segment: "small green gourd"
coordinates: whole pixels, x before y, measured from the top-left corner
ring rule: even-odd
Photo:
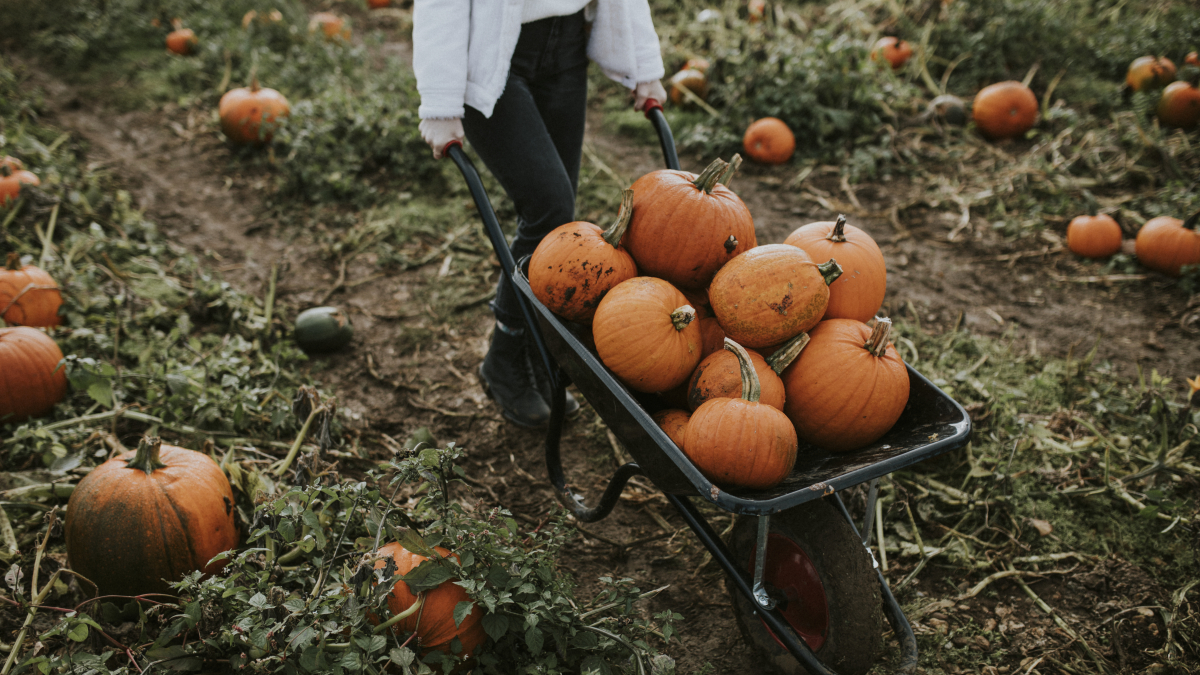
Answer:
[[[299,346],[307,352],[332,352],[344,347],[353,338],[353,328],[347,316],[335,307],[326,306],[307,309],[298,316],[295,323],[294,338]]]

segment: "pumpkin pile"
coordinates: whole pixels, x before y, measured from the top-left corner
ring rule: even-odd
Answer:
[[[741,160],[737,155],[731,163],[718,158],[699,174],[664,169],[641,176],[624,195],[616,223],[605,232],[592,223],[570,222],[547,235],[529,261],[529,281],[535,297],[562,318],[589,328],[599,360],[630,390],[659,396],[665,406],[653,419],[707,477],[720,485],[767,489],[787,478],[800,452],[856,450],[875,442],[891,428],[907,404],[909,380],[905,365],[889,341],[891,323],[877,316],[886,292],[886,268],[881,250],[868,234],[842,218],[800,226],[783,243],[759,245],[749,208],[726,185]]]

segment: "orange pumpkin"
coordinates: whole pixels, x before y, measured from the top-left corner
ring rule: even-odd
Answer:
[[[794,230],[783,242],[801,248],[815,260],[836,259],[843,272],[829,287],[829,299],[824,318],[848,318],[866,322],[873,318],[881,307],[886,293],[887,273],[884,257],[877,243],[863,230],[847,223],[844,215],[839,215],[836,220],[810,223]]]
[[[170,52],[181,55],[187,55],[192,53],[194,49],[198,44],[198,40],[193,30],[188,28],[178,28],[166,36],[166,47]]]
[[[748,21],[751,23],[756,23],[762,20],[764,17],[766,9],[766,4],[765,0],[748,0],[747,5],[747,11]]]
[[[972,113],[975,123],[983,135],[992,140],[999,140],[1019,137],[1031,129],[1037,121],[1038,113],[1038,102],[1032,91],[1019,81],[1007,81],[989,85],[976,94],[973,104]]]
[[[13,173],[24,169],[24,164],[20,159],[7,155],[0,157],[0,168],[6,168]]]
[[[597,352],[602,362],[632,390],[650,393],[663,392],[679,386],[686,381],[701,358],[701,329],[694,322],[695,312],[680,292],[664,280],[650,277],[635,277],[616,286],[602,299],[593,319],[593,334]]]
[[[739,398],[742,394],[742,384],[738,356],[733,352],[723,349],[705,357],[695,369],[689,381],[688,390],[688,407],[694,411],[706,401],[715,398]],[[785,394],[782,381],[763,356],[753,350],[746,350],[760,383],[760,402],[783,411]]]
[[[765,117],[755,121],[748,126],[743,136],[743,147],[748,156],[758,162],[772,165],[785,163],[793,156],[795,148],[795,138],[793,133],[783,120],[773,117]]]
[[[1163,87],[1174,80],[1176,75],[1176,68],[1173,62],[1165,57],[1144,56],[1136,59],[1129,66],[1126,79],[1126,85],[1135,92],[1143,89]]]
[[[689,411],[677,409],[664,409],[653,414],[652,418],[656,423],[678,447],[682,449],[686,427],[691,415]]]
[[[699,319],[697,322],[700,327],[702,339],[702,358],[708,357],[709,355],[722,350],[725,337],[725,333],[716,317],[709,316]]]
[[[911,44],[894,36],[886,36],[879,39],[874,45],[870,54],[872,60],[888,62],[893,70],[900,69],[912,55],[913,51]]]
[[[14,170],[7,164],[2,164],[0,168],[0,207],[18,198],[22,185],[31,185],[36,186],[40,185],[40,179],[33,173],[19,168]],[[19,160],[6,157],[19,165]]]
[[[218,111],[222,129],[227,138],[235,144],[264,144],[270,142],[273,128],[278,124],[279,118],[287,117],[290,113],[290,107],[285,97],[274,89],[260,87],[256,76],[248,88],[238,88],[226,92],[219,101]]]
[[[60,364],[64,356],[56,343],[42,331],[27,327],[0,328],[0,425],[21,423],[32,417],[38,417],[49,413],[57,403],[65,397],[67,392],[67,379]]]
[[[909,378],[904,363],[889,340],[891,321],[880,318],[872,328],[861,322],[848,319],[832,319],[819,323],[809,334],[811,339],[807,347],[783,373],[786,395],[785,412],[792,422],[801,441],[832,451],[848,451],[866,446],[883,436],[896,422],[906,406],[909,392]]]
[[[732,260],[716,274],[709,289],[709,296],[714,313],[728,337],[738,343],[755,349],[780,344],[811,328],[822,319],[829,299],[829,286],[842,272],[833,259],[818,266],[804,250],[787,244],[769,244],[752,249]]]
[[[1190,130],[1197,127],[1200,122],[1200,89],[1188,82],[1182,81],[1176,81],[1166,86],[1163,92],[1157,107],[1158,118],[1164,126]]]
[[[1067,247],[1074,253],[1085,258],[1103,258],[1108,257],[1120,251],[1123,237],[1121,227],[1112,217],[1104,214],[1093,216],[1082,215],[1071,219],[1067,229]]]
[[[65,530],[68,565],[99,586],[99,595],[136,595],[148,593],[170,593],[169,584],[198,569],[209,575],[220,569],[224,563],[209,564],[213,557],[238,545],[232,488],[218,464],[206,454],[161,443],[158,438],[144,438],[137,450],[109,459],[80,481],[69,499]],[[80,586],[92,590],[87,583]]]
[[[0,317],[6,324],[39,327],[52,327],[60,325],[62,319],[57,315],[62,303],[61,292],[53,278],[36,266],[20,264],[19,254],[10,251],[4,268],[0,270]]]
[[[392,630],[397,636],[416,632],[422,654],[437,650],[460,657],[465,661],[474,657],[487,636],[482,624],[483,608],[475,604],[460,625],[456,626],[454,616],[455,606],[461,602],[471,602],[471,598],[462,587],[449,580],[431,590],[423,592],[422,605],[417,612],[393,625]],[[389,556],[396,564],[396,575],[406,575],[428,559],[405,549],[399,542],[379,547],[379,558],[374,565],[375,569],[385,568]],[[396,615],[411,607],[417,599],[404,581],[395,584],[387,601],[390,612]],[[433,548],[442,557],[452,556],[457,561],[457,556],[441,546]],[[452,644],[457,640],[459,645]]]
[[[556,314],[571,321],[590,324],[601,299],[618,283],[637,276],[637,268],[631,256],[621,245],[632,211],[633,191],[625,190],[616,223],[606,231],[591,223],[579,221],[565,224],[550,232],[538,245],[529,262],[529,283],[539,301]]]
[[[706,287],[718,269],[735,256],[757,245],[753,220],[748,209],[739,197],[718,181],[729,172],[731,164],[717,159],[698,176],[684,171],[660,170],[644,175],[633,184],[634,197],[632,218],[623,243],[633,257],[641,274],[662,278],[681,289],[700,289]],[[741,160],[735,156],[734,167]]]
[[[695,69],[684,69],[674,74],[670,80],[669,96],[672,103],[679,105],[689,104],[690,101],[681,90],[686,89],[702,100],[707,98],[709,85],[705,73]]]
[[[1200,53],[1193,51],[1187,54],[1184,60],[1185,65],[1188,65],[1200,67]]]
[[[1194,229],[1196,216],[1192,217],[1188,223],[1174,217],[1162,216],[1147,221],[1138,232],[1136,239],[1136,255],[1140,263],[1149,268],[1174,277],[1179,277],[1183,266],[1200,264],[1200,233]]]
[[[704,475],[717,484],[762,489],[770,488],[787,477],[794,465],[798,443],[796,433],[786,415],[777,409],[759,401],[760,390],[758,378],[749,356],[743,348],[732,340],[727,340],[725,348],[735,353],[739,361],[743,392],[741,398],[712,398],[693,412],[685,431],[683,451]]]
[[[316,12],[310,19],[308,29],[311,34],[320,30],[325,38],[331,40],[335,40],[339,39],[349,41],[351,34],[350,28],[345,25],[345,20],[341,17],[335,14],[328,12]]]

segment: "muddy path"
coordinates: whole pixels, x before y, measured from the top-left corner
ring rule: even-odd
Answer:
[[[204,257],[231,282],[261,297],[274,265],[280,270],[277,298],[285,322],[306,306],[329,303],[345,307],[356,327],[355,341],[345,351],[312,363],[312,373],[349,413],[351,441],[382,453],[423,427],[439,442],[453,441],[469,450],[468,474],[478,483],[467,498],[504,505],[530,523],[540,522],[556,500],[545,477],[541,434],[504,423],[473,375],[486,348],[491,319],[483,303],[464,309],[453,322],[440,322],[425,304],[444,272],[443,258],[401,272],[379,267],[369,254],[340,260],[329,257],[317,235],[277,222],[267,201],[270,175],[239,167],[211,124],[181,110],[118,112],[82,99],[70,86],[43,74],[36,83],[47,91],[49,120],[88,141],[90,161],[117,175],[146,214],[172,240]],[[877,238],[891,266],[885,311],[936,332],[959,325],[978,333],[1009,336],[1021,351],[1060,356],[1100,339],[1099,355],[1129,373],[1141,364],[1178,379],[1200,372],[1194,300],[1152,275],[1142,280],[1095,282],[1099,266],[1075,261],[1051,235],[1033,244],[1007,245],[977,216],[960,228],[959,212],[913,207],[898,220],[850,216]],[[648,605],[654,613],[670,608],[682,614],[679,641],[669,649],[683,673],[697,672],[707,662],[719,672],[760,672],[734,622],[722,575],[665,499],[641,478],[632,481],[610,518],[585,527],[564,552],[563,565],[575,575],[586,598],[600,576],[631,577],[644,589],[670,585]],[[814,171],[802,190],[790,185],[796,170],[747,166],[734,185],[755,216],[760,242],[779,242],[799,224],[830,219],[845,205],[861,213],[884,213],[893,205],[912,202],[912,188],[901,181],[856,186],[850,195],[830,172]],[[948,625],[995,622],[1011,628],[1012,638],[1006,645],[977,643],[969,647],[982,660],[1002,648],[1014,655],[1044,645],[1054,624],[1018,591],[992,600],[961,604],[917,621],[917,632],[936,632]],[[563,442],[569,481],[594,499],[621,460],[622,450],[587,405],[567,425]],[[590,118],[584,162],[601,163],[626,183],[662,164],[656,146],[636,143],[605,128],[598,110]],[[1161,590],[1142,572],[1118,567],[1095,570],[1110,590],[1134,603],[1163,601]],[[1125,626],[1129,652],[1153,642],[1152,619]],[[932,599],[953,594],[961,581],[931,575],[918,588]],[[1100,618],[1082,601],[1068,607],[1071,620],[1090,626]],[[1083,577],[1057,581],[1051,592],[1077,592],[1089,582]],[[495,266],[481,253],[477,270],[495,280]],[[731,524],[730,515],[713,513],[711,523],[721,532]],[[702,169],[703,158],[683,157],[685,169]],[[360,472],[371,464],[365,461],[342,468]],[[897,582],[907,569],[894,567]]]

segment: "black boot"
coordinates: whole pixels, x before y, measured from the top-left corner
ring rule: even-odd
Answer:
[[[540,392],[533,375],[527,351],[524,330],[515,330],[497,322],[488,352],[478,371],[486,393],[494,400],[504,417],[518,426],[530,428],[544,426],[550,418],[550,409]]]
[[[527,343],[527,348],[532,367],[535,382],[542,397],[549,407],[553,405],[553,393],[549,375],[535,345],[531,338]],[[577,411],[580,407],[578,402],[569,390],[564,389],[565,414],[569,415]]]

